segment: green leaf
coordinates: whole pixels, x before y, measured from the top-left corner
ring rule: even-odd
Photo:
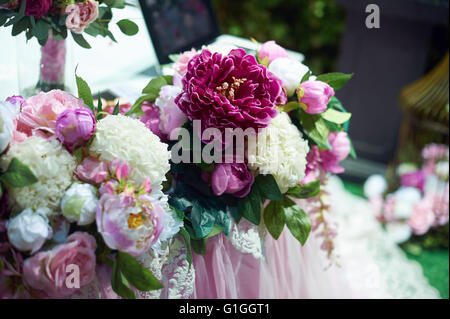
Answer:
[[[0,199],[3,195],[3,187],[1,183],[0,184]]]
[[[31,185],[39,181],[38,180],[29,167],[16,158],[13,158],[10,163],[5,173],[0,176],[0,180],[5,183],[13,187],[19,188]]]
[[[308,73],[307,71],[301,80],[300,83],[302,83],[309,80],[309,79],[312,74],[312,73],[309,69]]]
[[[27,29],[30,25],[30,20],[24,17],[19,21],[13,25],[12,30],[12,36],[16,36]]]
[[[129,254],[122,252],[118,252],[116,259],[120,270],[128,281],[130,283],[137,289],[141,291],[147,291],[158,290],[163,288],[163,286],[153,274],[150,270],[141,265],[134,257]]]
[[[324,119],[330,122],[338,124],[342,124],[350,120],[350,119],[352,115],[351,113],[347,113],[341,112],[333,109],[329,109],[327,110],[321,114]]]
[[[173,82],[173,78],[170,76],[160,76],[151,80],[147,85],[142,91],[142,94],[153,95],[155,100],[159,95],[160,91],[163,86],[174,83]]]
[[[319,147],[327,149],[331,149],[331,145],[329,144],[328,137],[330,130],[326,123],[320,115],[315,115],[309,114],[298,108],[297,112],[298,118],[303,130],[307,136],[313,140]]]
[[[180,234],[183,238],[185,242],[186,246],[187,253],[186,254],[186,260],[188,261],[189,265],[190,268],[192,264],[192,251],[190,235],[189,234],[184,227],[181,227],[179,232]]]
[[[357,158],[357,156],[356,151],[352,142],[350,138],[349,137],[350,145],[350,156],[355,159]]]
[[[180,56],[180,54],[171,54],[170,53],[169,58],[172,62],[177,62],[179,60]]]
[[[210,212],[205,210],[203,206],[197,201],[194,201],[191,213],[191,219],[195,233],[197,237],[202,238],[206,237],[211,231],[214,225],[215,218]]]
[[[92,93],[90,88],[86,81],[77,75],[75,75],[76,77],[76,82],[78,91],[78,95],[84,102],[87,106],[89,106],[93,114],[95,114],[95,110],[94,105]]]
[[[260,225],[261,215],[261,196],[259,193],[258,187],[254,185],[251,190],[249,194],[238,202],[238,210],[240,215],[256,225]]]
[[[103,2],[108,6],[112,8],[116,8],[121,9],[125,8],[126,1],[124,0],[104,0]]]
[[[90,45],[83,36],[83,35],[72,32],[71,33],[73,38],[76,43],[82,47],[88,49],[92,48],[91,47]]]
[[[113,111],[112,115],[116,115],[119,114],[120,109],[120,105],[119,101],[118,101],[115,106]]]
[[[259,188],[259,192],[261,196],[261,197],[272,200],[282,200],[283,196],[274,177],[271,175],[265,175],[259,174],[255,179],[255,185]]]
[[[205,237],[205,239],[213,237],[219,234],[224,231],[223,230],[222,227],[218,226],[219,225],[214,225],[211,230],[209,234]]]
[[[3,26],[7,27],[16,23],[24,17],[25,15],[26,4],[27,0],[23,0],[21,3],[18,13]]]
[[[310,232],[311,228],[311,222],[309,218],[305,212],[294,202],[290,198],[285,197],[283,204],[283,211],[285,218],[286,224],[288,228],[291,232],[294,237],[303,245],[305,244]]]
[[[301,106],[299,105],[301,104],[296,101],[291,101],[282,107],[283,111],[287,113],[300,108]]]
[[[144,114],[143,113],[140,107],[144,101],[147,101],[154,102],[156,98],[153,94],[149,94],[142,96],[136,100],[136,101],[132,106],[128,112],[125,114],[128,115],[135,114],[140,115]]]
[[[41,19],[37,19],[36,23],[35,21],[35,25],[32,29],[32,33],[36,38],[40,40],[44,40],[48,38],[50,28],[50,24],[45,21],[46,20]]]
[[[316,196],[319,194],[320,190],[320,180],[312,182],[302,186],[297,186],[289,188],[287,195],[297,198],[303,199],[307,198],[311,198]]]
[[[122,32],[126,35],[131,36],[132,36],[138,33],[139,29],[139,27],[133,22],[127,19],[123,19],[119,21],[118,20],[117,24]]]
[[[192,248],[194,251],[196,253],[200,255],[204,255],[206,254],[207,242],[206,238],[198,239],[192,239],[191,237],[191,242]]]
[[[264,210],[264,221],[267,229],[274,239],[278,239],[282,232],[285,224],[285,217],[282,210],[283,203],[282,199],[281,201],[275,200],[277,201],[271,201],[268,205]]]
[[[127,280],[125,279],[120,270],[118,262],[118,257],[116,257],[115,261],[114,259],[111,281],[111,286],[115,293],[123,298],[128,299],[136,299],[136,297],[133,291],[130,287]]]
[[[346,82],[352,78],[353,74],[346,74],[337,72],[335,73],[330,73],[319,75],[317,78],[317,80],[328,83],[333,89],[337,90],[341,88]]]

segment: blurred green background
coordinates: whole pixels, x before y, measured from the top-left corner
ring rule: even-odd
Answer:
[[[339,45],[344,28],[345,20],[345,11],[333,0],[249,0],[245,1],[235,0],[212,0],[219,21],[222,33],[248,38],[252,37],[261,42],[269,40],[275,40],[281,45],[289,49],[303,53],[306,58],[305,62],[315,74],[330,72],[336,69],[336,62],[338,54]]]

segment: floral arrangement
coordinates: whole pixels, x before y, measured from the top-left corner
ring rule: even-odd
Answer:
[[[28,40],[35,37],[43,47],[46,44],[50,34],[52,39],[57,40],[62,40],[67,38],[69,31],[76,43],[85,48],[90,48],[89,44],[84,37],[82,33],[86,33],[92,36],[98,36],[109,37],[111,40],[116,41],[113,34],[109,30],[109,24],[112,18],[112,8],[123,9],[127,3],[121,0],[12,0],[0,0],[0,26],[12,26],[12,35],[16,36],[24,31]],[[117,23],[121,31],[127,35],[133,35],[138,32],[138,28],[135,23],[127,19],[123,19]]]
[[[178,232],[183,222],[169,206],[167,196],[162,191],[169,165],[170,151],[140,120],[118,114],[121,109],[118,103],[113,109],[102,106],[102,99],[95,107],[90,89],[82,79],[77,77],[79,98],[58,90],[38,94],[26,100],[19,96],[13,96],[0,104],[0,298],[66,298],[72,296],[88,285],[98,276],[108,274],[104,267],[112,274],[107,279],[113,290],[127,298],[134,298],[136,292],[162,289],[162,285],[148,268],[144,267],[136,258],[151,251],[160,252]]]
[[[394,191],[388,190],[388,184],[383,176],[377,175],[372,176],[365,182],[365,193],[371,203],[376,218],[384,225],[389,236],[397,243],[411,243],[421,241],[421,245],[433,247],[437,243],[448,245],[449,197],[449,149],[447,145],[435,144],[429,144],[421,151],[422,162],[421,166],[409,162],[400,164],[396,170],[398,189]]]
[[[183,217],[184,225],[181,231],[188,245],[198,254],[205,254],[208,239],[220,233],[228,234],[233,223],[238,224],[243,218],[267,231],[277,240],[285,226],[303,246],[312,228],[323,240],[322,248],[331,255],[336,231],[327,218],[328,206],[325,187],[328,176],[344,172],[339,163],[349,155],[356,156],[346,131],[351,117],[334,95],[350,78],[352,74],[334,73],[312,76],[310,69],[299,61],[290,58],[286,50],[272,40],[260,46],[256,56],[234,47],[207,47],[199,51],[193,50],[174,56],[170,74],[153,79],[142,91],[142,95],[126,114],[136,116],[163,141],[168,143],[172,152],[171,165],[171,184],[167,185],[170,205]],[[303,206],[309,207],[305,213]]]

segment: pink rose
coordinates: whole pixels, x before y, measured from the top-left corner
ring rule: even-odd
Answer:
[[[422,200],[414,205],[412,214],[408,220],[408,224],[416,235],[422,235],[426,233],[434,223],[433,205],[433,201],[426,197]]]
[[[25,10],[25,15],[27,16],[31,16],[37,18],[42,18],[49,10],[52,4],[52,0],[27,0]]]
[[[86,0],[86,3],[80,2],[76,2],[66,7],[65,12],[68,15],[66,21],[66,28],[76,33],[81,34],[88,26],[98,18],[99,12],[98,6],[98,2],[93,0]]]
[[[79,180],[90,183],[99,184],[103,182],[108,178],[109,174],[108,168],[108,164],[99,160],[95,158],[85,158],[80,165],[76,168],[75,174]]]
[[[76,292],[75,288],[68,288],[66,282],[67,278],[72,283],[67,276],[71,274],[70,270],[69,265],[75,265],[79,267],[79,279],[80,287],[87,285],[94,279],[95,274],[96,260],[95,252],[97,244],[94,237],[85,232],[75,232],[67,238],[67,243],[59,245],[48,251],[38,253],[25,261],[23,268],[23,273],[24,279],[29,285],[35,289],[44,291],[50,298],[63,298],[71,295]]]
[[[334,174],[339,174],[344,172],[345,170],[343,167],[339,166],[339,162],[340,162],[347,158],[350,152],[350,141],[346,132],[329,132],[328,140],[332,148],[331,150],[321,151],[320,154],[322,165],[325,170]]]
[[[46,138],[54,137],[55,131],[56,118],[64,111],[68,109],[74,110],[78,108],[85,108],[87,107],[82,100],[75,97],[61,90],[53,90],[46,93],[41,93],[28,99],[26,104],[22,106],[22,110],[17,125],[17,130],[29,136],[32,135],[37,135]]]
[[[267,65],[271,63],[273,61],[278,58],[288,58],[289,56],[287,52],[284,48],[280,46],[274,41],[268,41],[264,43],[263,43],[259,51],[259,61],[264,62],[265,62],[264,59],[267,58]]]
[[[298,100],[302,107],[307,113],[312,114],[316,114],[323,113],[326,109],[331,97],[335,95],[334,89],[324,82],[318,81],[309,80],[300,84],[300,85],[297,91]]]
[[[196,55],[199,53],[194,49],[191,49],[191,51],[186,51],[181,54],[178,60],[178,61],[175,62],[173,67],[175,71],[179,74],[183,76],[187,73],[187,69],[189,61]]]

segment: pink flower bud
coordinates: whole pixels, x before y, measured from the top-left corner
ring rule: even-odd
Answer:
[[[298,100],[302,107],[307,113],[312,114],[318,114],[324,112],[326,109],[331,97],[335,95],[334,89],[324,82],[318,81],[309,80],[300,84],[299,88],[297,90],[297,94]]]
[[[127,162],[117,158],[110,162],[109,167],[110,171],[112,175],[115,175],[118,180],[127,179],[130,173],[131,169],[130,165]]]
[[[147,177],[144,181],[142,185],[142,189],[148,194],[150,194],[152,191],[152,187],[150,177]]]
[[[288,54],[286,50],[282,47],[278,45],[275,41],[268,41],[264,43],[263,43],[259,51],[259,59],[262,63],[267,57],[267,64],[269,64],[273,61],[278,58],[287,58]]]
[[[73,110],[66,110],[59,115],[56,121],[55,129],[55,133],[58,139],[71,151],[77,147],[82,146],[91,138],[95,131],[96,126],[96,122],[91,110],[84,108],[80,108]]]

